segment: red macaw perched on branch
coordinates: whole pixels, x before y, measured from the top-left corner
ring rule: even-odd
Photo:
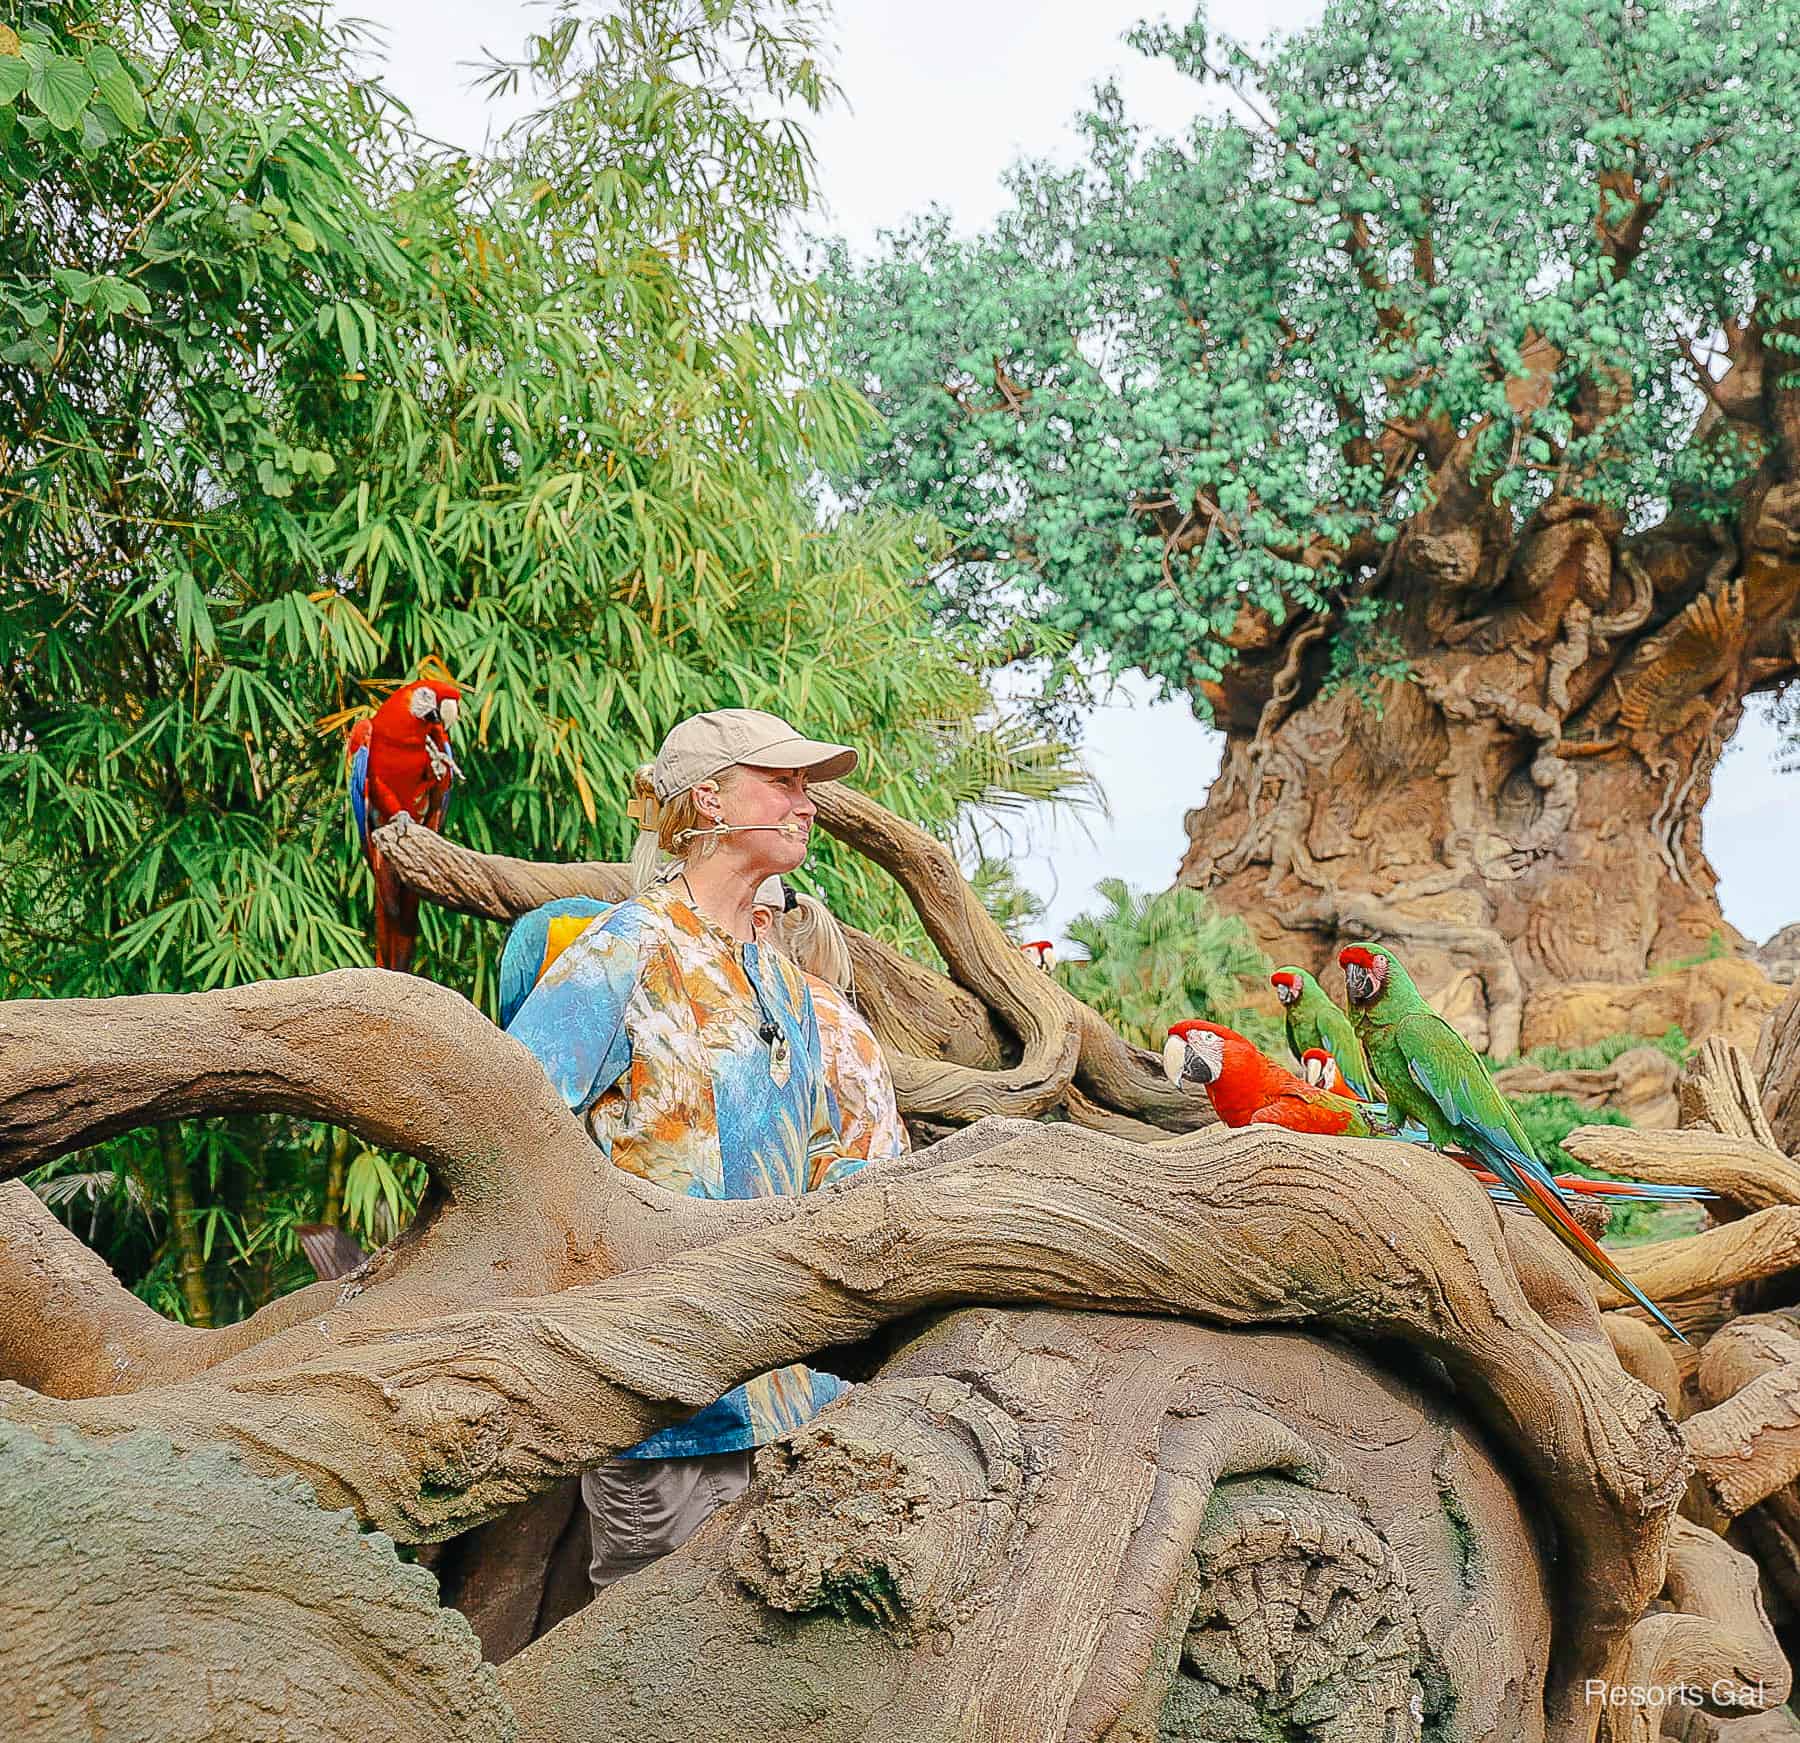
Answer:
[[[351,807],[375,883],[376,966],[404,972],[409,970],[416,945],[418,897],[400,884],[373,841],[374,832],[403,812],[429,829],[441,831],[457,769],[448,739],[461,704],[461,688],[447,679],[426,678],[401,686],[369,717],[357,722],[348,734],[347,753]]]
[[[1038,940],[1022,944],[1019,948],[1027,960],[1048,973],[1054,969],[1056,959],[1052,940]]]
[[[1171,1026],[1164,1052],[1165,1073],[1175,1085],[1194,1084],[1204,1087],[1222,1122],[1231,1128],[1256,1123],[1280,1126],[1290,1130],[1353,1137],[1382,1136],[1355,1097],[1336,1094],[1300,1079],[1262,1054],[1251,1041],[1227,1027],[1200,1020],[1187,1020]]]

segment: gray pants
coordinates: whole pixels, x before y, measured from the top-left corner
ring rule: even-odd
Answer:
[[[597,1593],[679,1547],[715,1511],[744,1494],[751,1477],[752,1453],[747,1450],[675,1459],[614,1459],[581,1475],[581,1491],[590,1516],[592,1555],[589,1578]]]

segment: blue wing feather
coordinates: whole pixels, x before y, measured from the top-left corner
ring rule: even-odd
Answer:
[[[591,898],[575,897],[552,900],[521,917],[511,928],[503,948],[497,972],[499,1025],[507,1029],[542,974],[552,919],[566,915],[599,916],[611,905]]]
[[[366,848],[370,839],[367,817],[367,776],[369,753],[366,744],[352,753],[350,765],[349,792],[351,807],[359,836]]]
[[[500,1027],[507,1028],[535,984],[547,944],[550,915],[541,907],[519,919],[509,931],[498,966],[498,1008]]]

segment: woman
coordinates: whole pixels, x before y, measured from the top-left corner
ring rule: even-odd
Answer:
[[[765,878],[795,869],[805,857],[816,808],[807,791],[810,780],[838,778],[856,766],[854,749],[808,739],[778,717],[750,709],[696,715],[670,731],[655,761],[633,865],[638,894],[591,920],[545,969],[508,1029],[536,1054],[559,1093],[613,1163],[669,1190],[720,1199],[797,1193],[844,1178],[864,1164],[842,1152],[821,1057],[817,1020],[805,980],[792,962],[754,942],[753,897]],[[593,1534],[592,1583],[601,1589],[679,1545],[712,1511],[748,1486],[751,1450],[804,1423],[843,1389],[837,1378],[797,1365],[750,1381],[683,1422],[661,1431],[582,1478]]]
[[[905,1153],[911,1146],[898,1110],[893,1081],[877,1038],[853,1003],[853,967],[843,930],[828,908],[814,896],[788,890],[779,879],[771,879],[758,891],[755,917],[758,933],[800,966],[812,996],[820,1034],[823,1067],[834,1098],[844,1155],[871,1159]]]

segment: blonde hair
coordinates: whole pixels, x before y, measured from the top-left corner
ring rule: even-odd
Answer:
[[[714,821],[699,809],[693,788],[686,789],[663,802],[656,798],[652,778],[653,764],[642,764],[634,773],[634,794],[630,814],[639,822],[639,833],[630,858],[631,889],[639,895],[667,877],[673,866],[707,857],[718,846],[718,837],[705,834]],[[739,765],[733,765],[711,778],[712,784],[723,794],[737,777]]]
[[[827,907],[814,896],[796,891],[793,910],[775,919],[782,929],[783,946],[787,954],[807,972],[830,984],[849,997],[854,995],[853,963],[843,929]]]

